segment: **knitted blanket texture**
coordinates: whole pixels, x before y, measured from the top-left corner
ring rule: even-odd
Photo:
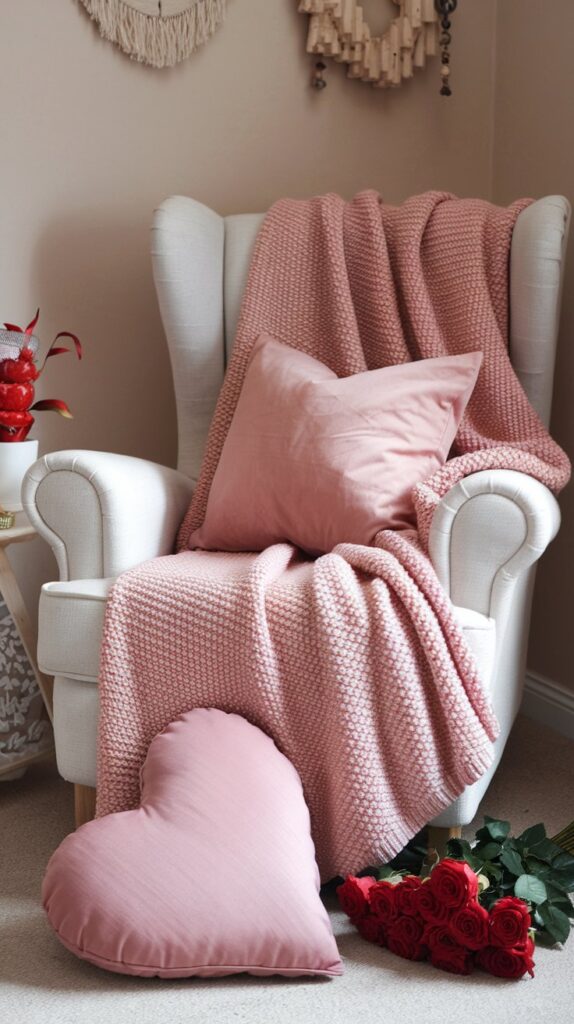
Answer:
[[[412,198],[397,208],[383,204],[374,192],[364,192],[349,203],[334,195],[277,203],[267,215],[256,242],[234,348],[209,435],[200,478],[179,535],[179,554],[155,559],[120,576],[108,598],[101,663],[98,762],[98,815],[134,807],[139,803],[139,771],[152,738],[182,712],[202,705],[239,713],[268,733],[300,772],[309,809],[322,879],[392,858],[418,830],[482,774],[490,764],[497,723],[458,624],[425,550],[433,513],[442,496],[462,477],[482,469],[503,468],[528,472],[557,492],[568,480],[570,465],[529,404],[508,358],[508,267],[511,232],[524,200],[504,209],[434,191]],[[310,354],[341,376],[411,360],[483,349],[484,363],[448,463],[413,491],[419,533],[380,531],[372,547],[344,544],[313,562],[286,542],[255,554],[189,551],[186,540],[203,522],[210,486],[239,395],[253,341],[263,331]]]

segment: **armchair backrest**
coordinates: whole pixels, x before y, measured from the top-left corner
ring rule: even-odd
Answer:
[[[233,342],[253,246],[264,214],[246,214],[224,217],[189,197],[173,196],[165,200],[155,212],[151,247],[154,277],[171,358],[178,418],[178,469],[195,480],[199,472],[207,434]],[[565,250],[571,207],[563,196],[550,196],[539,200],[519,214],[512,237],[510,271],[510,355],[515,370],[530,401],[545,423],[549,424]]]

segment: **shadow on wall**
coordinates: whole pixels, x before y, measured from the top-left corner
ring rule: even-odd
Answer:
[[[77,332],[85,349],[81,364],[71,355],[51,360],[38,388],[39,397],[57,397],[67,401],[75,417],[70,421],[48,413],[39,413],[35,428],[42,452],[70,448],[86,448],[124,453],[175,466],[176,454],[175,406],[167,346],[161,322],[152,275],[149,248],[149,231],[153,212],[138,221],[114,210],[94,208],[49,222],[40,235],[32,258],[30,290],[41,310],[39,333],[44,350],[59,329]]]

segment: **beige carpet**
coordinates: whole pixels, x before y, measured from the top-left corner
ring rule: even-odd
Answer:
[[[36,765],[20,782],[0,784],[0,1020],[9,1024],[171,1024],[285,1024],[289,1022],[316,1024],[471,1024],[546,1024],[548,1020],[563,1022],[574,1019],[574,935],[564,950],[538,950],[536,979],[503,982],[477,972],[466,979],[445,974],[425,964],[411,964],[364,942],[333,905],[332,920],[346,969],[343,978],[331,980],[262,980],[245,976],[222,980],[161,981],[128,978],[106,973],[75,958],[63,948],[49,930],[38,901],[42,871],[52,850],[72,827],[71,788],[58,778],[52,765]],[[516,725],[501,766],[480,812],[510,818],[516,830],[544,819],[551,835],[574,817],[574,744],[522,718]]]

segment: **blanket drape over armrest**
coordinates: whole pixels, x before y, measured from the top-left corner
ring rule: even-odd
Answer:
[[[514,223],[525,202],[501,209],[479,200],[459,200],[444,193],[426,193],[397,207],[383,206],[375,193],[365,192],[348,204],[334,194],[305,201],[282,200],[269,212],[257,240],[232,357],[211,428],[200,479],[179,536],[180,554],[155,560],[121,576],[108,601],[102,660],[98,782],[98,815],[135,806],[139,797],[138,772],[152,737],[180,713],[198,705],[238,712],[268,732],[300,771],[311,815],[319,865],[324,879],[394,856],[415,832],[488,768],[497,726],[464,639],[425,551],[433,510],[443,494],[461,477],[481,469],[508,468],[530,473],[556,491],[568,480],[569,464],[532,409],[512,369],[507,351],[509,245]],[[310,354],[342,376],[399,362],[483,349],[485,360],[448,464],[413,492],[419,533],[380,531],[372,548],[342,544],[313,563],[288,544],[276,544],[258,555],[186,551],[187,538],[203,522],[209,489],[240,392],[251,348],[261,331]]]

